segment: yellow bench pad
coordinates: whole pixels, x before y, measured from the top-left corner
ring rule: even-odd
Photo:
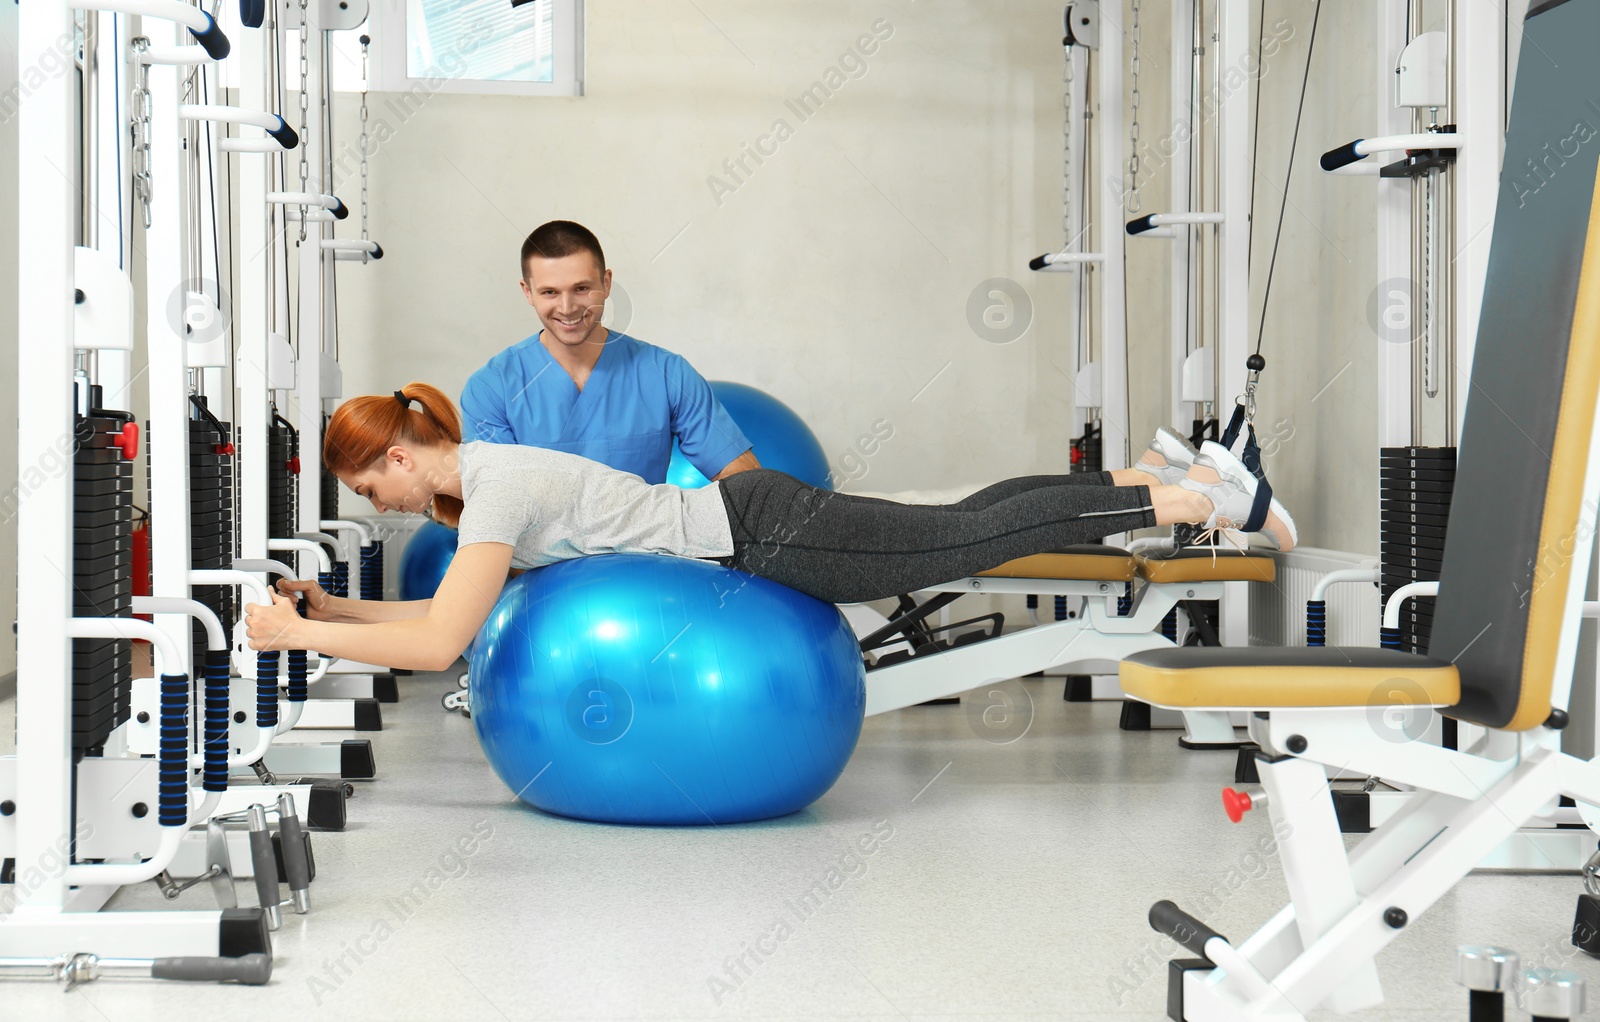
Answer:
[[[1028,578],[1063,580],[1130,582],[1136,577],[1135,557],[1123,549],[1092,544],[1080,544],[1057,551],[1025,556],[977,573],[979,577]]]
[[[1121,689],[1130,697],[1167,708],[1208,707],[1282,708],[1392,706],[1453,706],[1460,700],[1460,680],[1456,667],[1448,662],[1395,650],[1366,647],[1240,648],[1190,647],[1139,652],[1120,661]]]
[[[1275,582],[1275,560],[1270,556],[1220,549],[1215,554],[1208,548],[1187,548],[1169,556],[1157,557],[1135,555],[1138,576],[1152,583],[1189,583],[1223,581]]]

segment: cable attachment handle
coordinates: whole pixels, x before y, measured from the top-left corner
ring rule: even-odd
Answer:
[[[1265,368],[1266,362],[1263,356],[1258,353],[1254,353],[1247,358],[1247,368],[1249,372],[1242,402],[1245,408],[1245,419],[1252,424],[1256,416],[1256,394],[1261,371]]]

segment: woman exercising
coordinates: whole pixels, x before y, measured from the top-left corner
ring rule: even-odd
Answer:
[[[323,464],[379,511],[426,512],[459,530],[459,550],[432,600],[393,603],[331,597],[313,581],[280,581],[280,593],[304,593],[308,615],[300,618],[291,595],[246,608],[250,646],[256,650],[311,649],[333,657],[419,670],[444,670],[463,652],[487,619],[510,572],[589,555],[632,552],[710,559],[837,604],[888,598],[971,575],[1016,558],[1133,530],[1182,523],[1203,523],[1211,533],[1261,531],[1286,551],[1297,541],[1292,519],[1271,494],[1224,446],[1208,442],[1201,453],[1162,429],[1136,467],[1107,473],[1021,477],[998,482],[952,505],[910,505],[818,489],[772,469],[751,470],[694,491],[656,484],[572,454],[533,447],[461,441],[460,421],[449,398],[432,386],[415,382],[389,396],[362,396],[341,404],[328,425],[323,446]]]

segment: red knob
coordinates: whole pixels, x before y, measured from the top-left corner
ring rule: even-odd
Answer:
[[[1222,793],[1222,801],[1225,812],[1230,820],[1236,824],[1241,822],[1243,815],[1254,807],[1253,800],[1247,792],[1236,790],[1232,788],[1225,788]]]
[[[1085,456],[1082,447],[1074,443],[1070,448],[1070,463],[1076,465],[1081,464]]]
[[[235,452],[234,444],[230,443],[221,443],[214,445],[214,453],[218,455],[227,456],[233,456]]]
[[[124,425],[112,445],[121,449],[125,459],[131,461],[137,457],[139,444],[139,426],[134,422],[129,422]]]
[[[298,456],[290,458],[287,464],[288,471],[292,474],[298,475],[300,472],[300,460]]]

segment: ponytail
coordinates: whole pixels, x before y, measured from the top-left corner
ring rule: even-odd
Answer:
[[[329,421],[323,440],[323,466],[337,474],[347,474],[373,467],[391,446],[398,444],[425,447],[462,443],[459,417],[452,402],[444,393],[426,383],[412,382],[389,396],[366,395],[342,403]],[[433,517],[452,527],[458,523],[463,504],[458,498],[436,493],[433,499]]]

